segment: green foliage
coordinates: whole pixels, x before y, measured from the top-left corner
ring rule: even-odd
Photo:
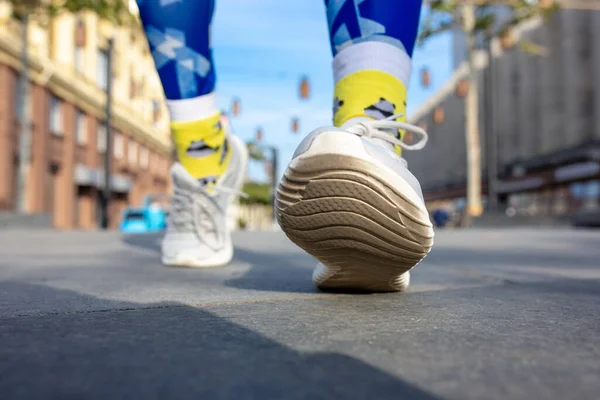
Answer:
[[[468,34],[482,34],[493,36],[506,32],[525,20],[537,16],[548,18],[559,6],[556,2],[549,4],[542,0],[429,0],[429,5],[431,12],[423,23],[419,36],[420,43],[429,38],[443,32],[451,30],[458,29]],[[474,3],[475,11],[475,20],[473,26],[468,26],[463,19],[463,12],[464,6]]]
[[[240,198],[240,202],[243,204],[255,204],[270,205],[270,184],[266,183],[250,182],[246,182],[242,190],[242,191],[248,195],[248,198]]]
[[[13,9],[16,17],[19,17],[26,13],[35,16],[53,16],[63,12],[72,12],[91,11],[97,14],[102,18],[109,20],[114,23],[125,25],[134,24],[135,18],[130,14],[127,0],[56,0],[52,1],[44,0],[7,0],[13,5]]]
[[[264,152],[264,150],[260,145],[253,141],[251,141],[246,144],[249,152],[249,157],[254,160],[259,161],[264,161],[266,158]]]

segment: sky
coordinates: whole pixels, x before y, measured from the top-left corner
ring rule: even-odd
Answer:
[[[217,77],[216,89],[219,107],[224,110],[230,109],[233,98],[240,98],[241,114],[231,119],[232,130],[245,141],[255,138],[257,127],[261,127],[263,132],[263,143],[278,146],[280,155],[279,174],[282,174],[296,147],[305,135],[314,129],[324,125],[331,125],[333,82],[331,66],[332,59],[323,0],[217,0],[212,26],[212,45]],[[413,59],[412,77],[409,87],[408,111],[409,115],[450,77],[452,64],[451,53],[451,38],[448,34],[431,39],[421,47],[417,47]],[[260,163],[250,162],[248,173],[251,179],[261,181],[268,180],[264,168]],[[298,87],[302,76],[308,76],[311,87],[311,97],[307,100],[300,100]],[[426,66],[430,71],[432,82],[429,88],[423,88],[419,81],[419,71]],[[291,132],[292,117],[300,118],[300,127],[298,133]]]

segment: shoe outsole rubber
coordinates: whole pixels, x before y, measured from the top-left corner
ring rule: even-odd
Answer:
[[[384,292],[404,290],[408,284],[409,274],[405,274],[426,256],[433,244],[433,228],[425,207],[410,200],[403,192],[407,190],[414,191],[402,177],[372,161],[341,154],[318,154],[293,160],[281,180],[277,190],[276,209],[278,221],[288,238],[324,264],[318,266],[313,275],[314,282],[321,290],[338,290]]]
[[[205,259],[200,259],[183,255],[173,258],[163,257],[161,260],[163,265],[169,267],[199,268],[210,268],[223,266],[228,264],[232,257],[233,250],[230,245],[224,252],[219,253],[212,257]]]

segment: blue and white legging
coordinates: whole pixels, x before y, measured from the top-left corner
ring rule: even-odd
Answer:
[[[213,92],[215,84],[215,72],[209,40],[209,28],[214,10],[214,0],[137,0],[142,21],[152,53],[167,99],[172,100],[186,99],[200,96]],[[386,42],[402,49],[408,56],[412,56],[418,27],[422,0],[325,0],[332,52],[334,56],[342,49],[352,44],[371,41]]]

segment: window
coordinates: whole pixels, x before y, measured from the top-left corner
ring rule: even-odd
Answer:
[[[133,165],[137,164],[138,158],[138,148],[137,143],[132,140],[129,142],[128,153],[128,157],[129,163]]]
[[[82,73],[84,72],[84,63],[86,39],[86,28],[85,23],[82,18],[78,18],[75,25],[74,40],[74,65],[77,72]]]
[[[600,207],[600,201],[599,203],[600,196],[600,180],[593,180],[589,181],[586,181],[584,186],[583,195],[583,209],[588,210],[594,210]]]
[[[85,55],[84,48],[82,47],[76,46],[74,50],[74,62],[75,70],[79,73],[84,73],[84,59]]]
[[[97,133],[97,150],[100,152],[106,152],[107,128],[105,123],[100,123],[98,124]]]
[[[148,162],[149,170],[153,172],[154,171],[156,167],[155,162],[155,157],[153,152],[149,150],[148,153]]]
[[[576,183],[571,184],[569,188],[571,195],[574,199],[580,200],[584,198],[585,187],[584,183],[580,182],[576,182]]]
[[[136,83],[132,76],[131,78],[130,76],[129,85],[129,95],[130,99],[135,99],[136,97]]]
[[[107,90],[107,81],[108,59],[108,52],[102,49],[98,49],[96,72],[96,82],[99,88],[103,90]]]
[[[81,110],[77,109],[75,115],[75,140],[78,145],[86,145],[88,140],[87,139],[87,122],[85,114]]]
[[[139,160],[139,164],[141,168],[146,169],[148,168],[149,162],[149,152],[147,148],[143,147],[140,149]]]
[[[152,101],[153,119],[153,126],[156,128],[160,118],[160,105],[158,101],[153,99]]]
[[[52,134],[59,136],[63,134],[62,108],[62,103],[60,99],[55,96],[51,96],[50,102],[49,115],[49,122],[50,126],[49,127]]]
[[[122,135],[118,133],[115,133],[114,138],[113,154],[115,158],[119,160],[123,159],[124,155],[124,140]]]

